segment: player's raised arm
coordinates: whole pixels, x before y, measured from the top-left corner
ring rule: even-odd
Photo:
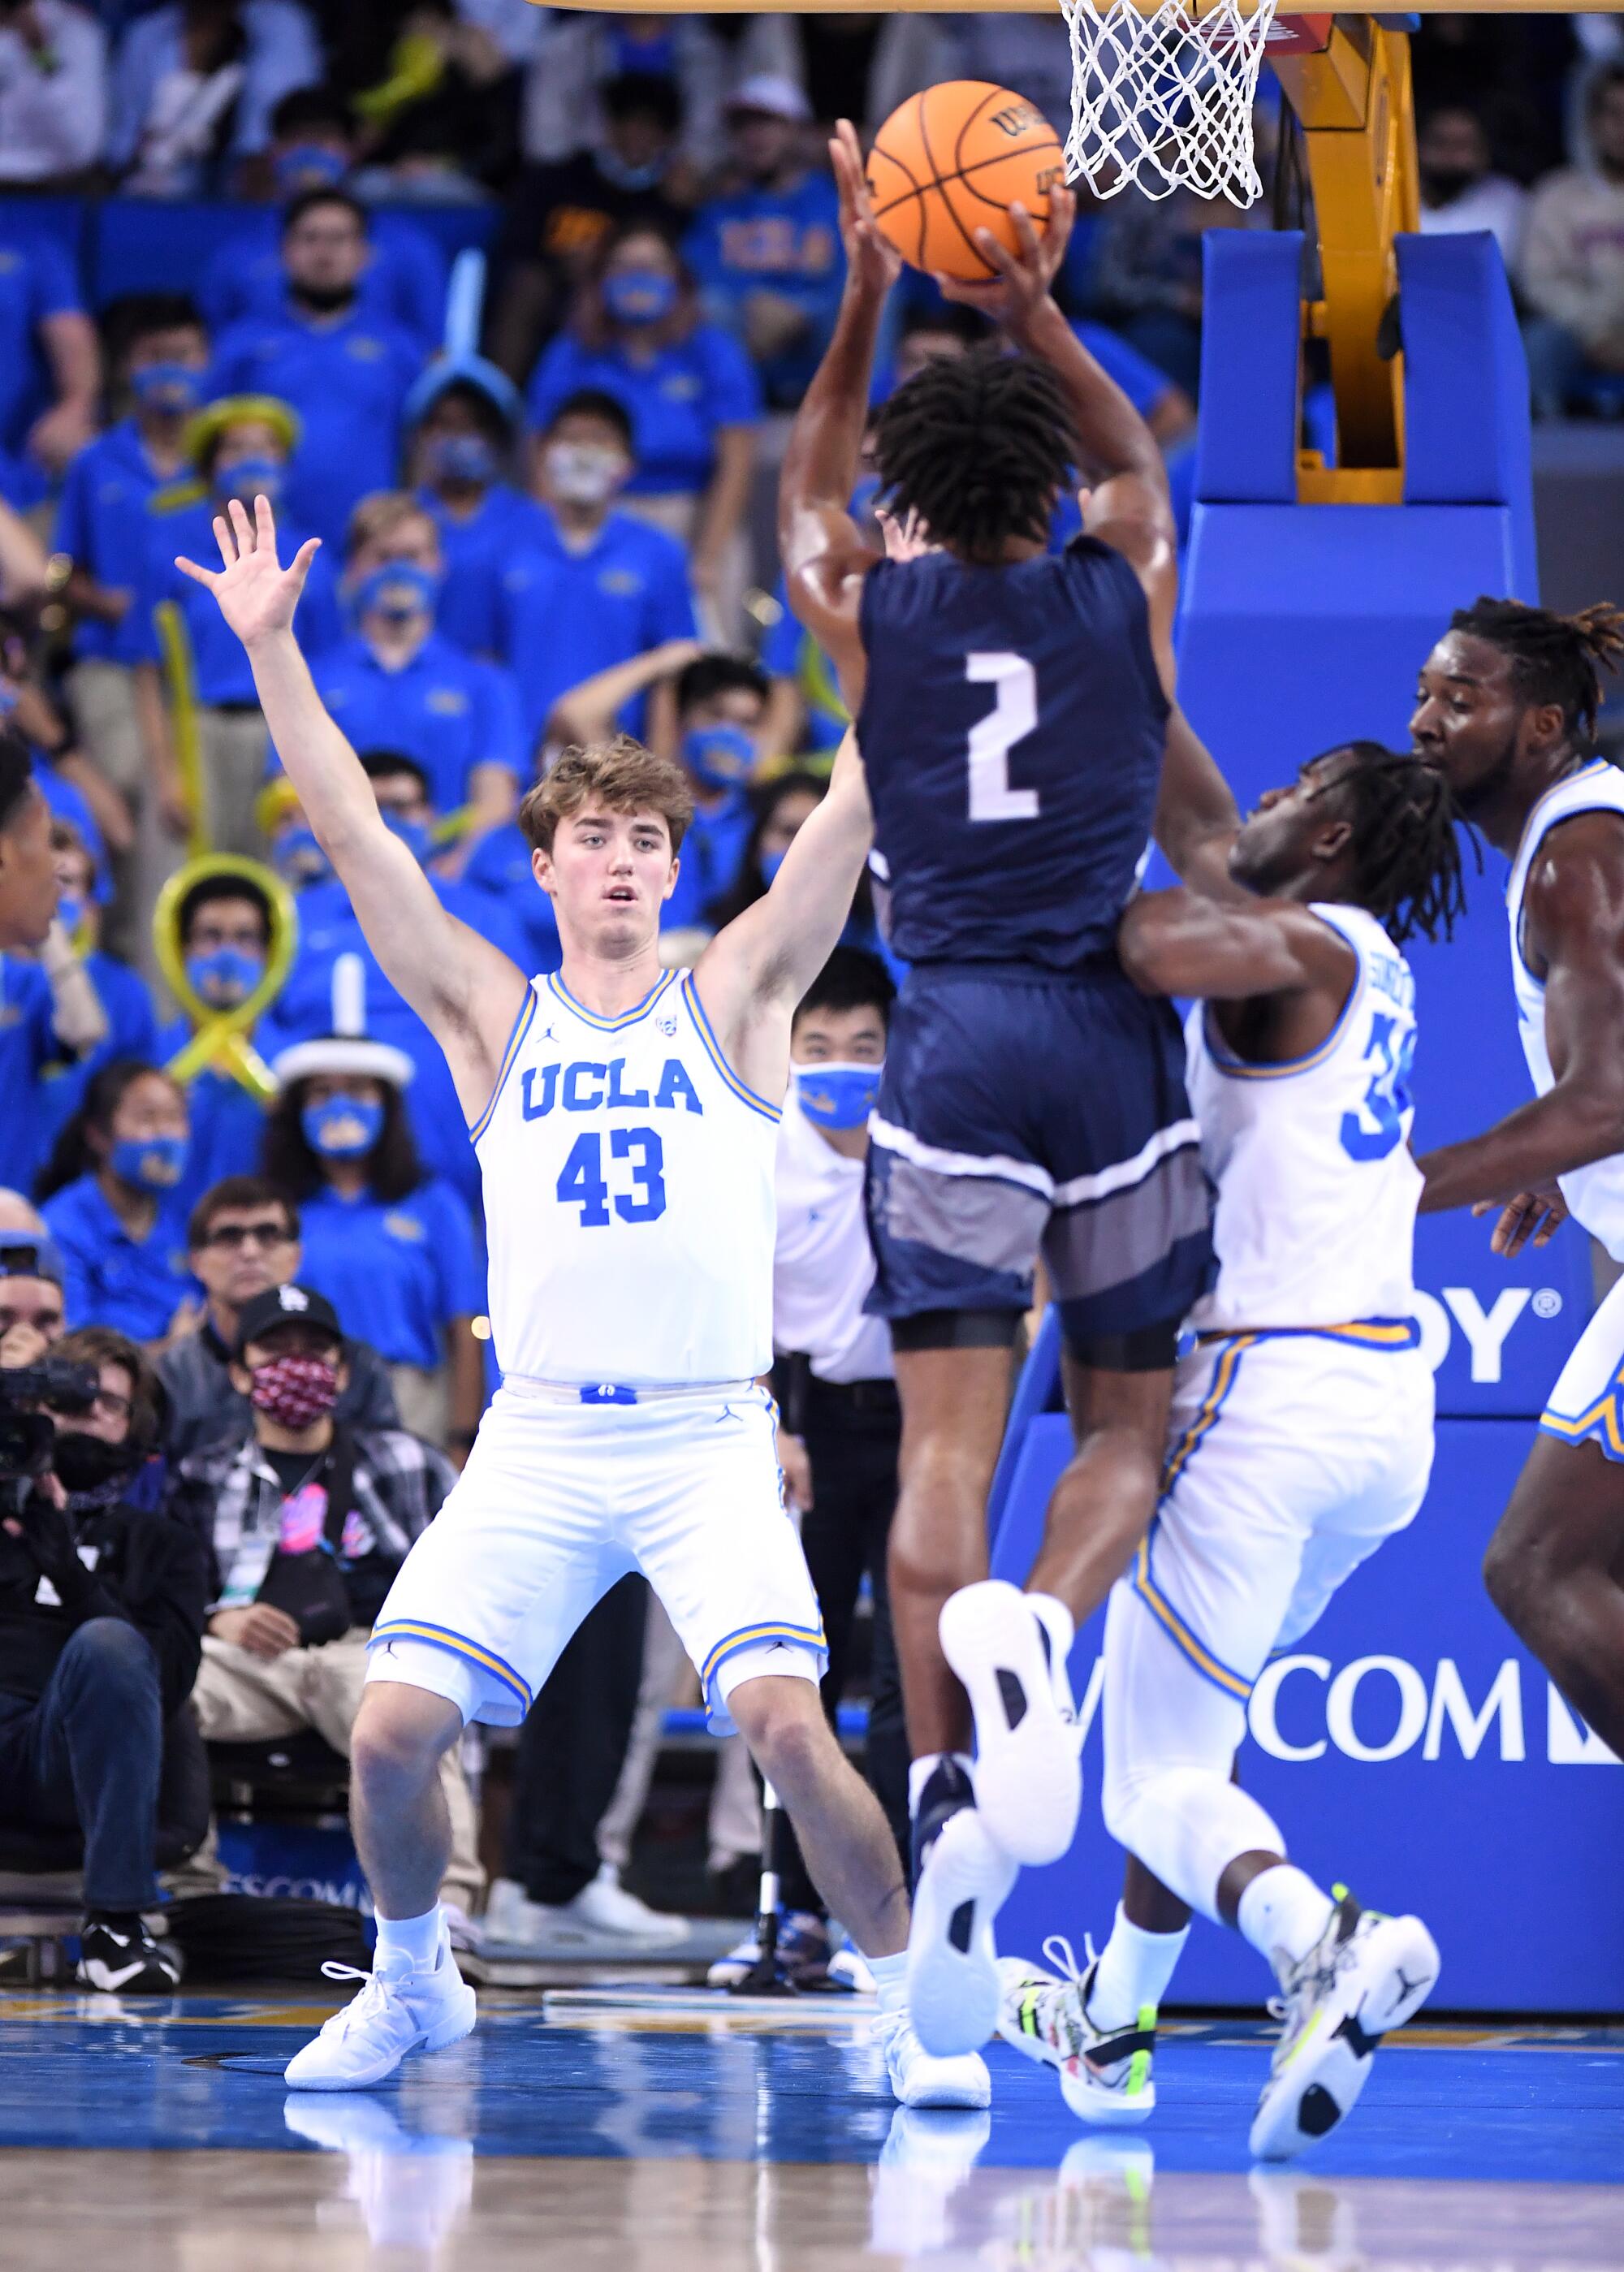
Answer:
[[[431,1030],[445,1051],[465,1109],[475,1117],[488,1097],[526,990],[526,979],[507,958],[446,912],[410,849],[384,825],[370,783],[352,749],[320,701],[293,632],[294,614],[317,544],[307,542],[286,570],[278,564],[273,509],[260,496],[252,521],[238,501],[213,524],[224,566],[213,572],[183,557],[176,564],[213,593],[228,625],[245,646],[270,734],[315,834],[348,892],[369,945],[391,981]]]
[[[1246,999],[1265,995],[1323,989],[1344,999],[1357,971],[1357,958],[1343,937],[1306,908],[1290,901],[1248,900],[1246,905],[1221,905],[1187,888],[1140,894],[1127,908],[1119,930],[1119,951],[1125,972],[1143,993],[1221,999]]]
[[[1229,853],[1239,827],[1239,815],[1232,793],[1212,756],[1177,706],[1168,721],[1164,758],[1153,829],[1156,844],[1182,881],[1208,898],[1236,902],[1247,896],[1229,873]]]
[[[849,508],[857,476],[875,352],[887,295],[902,264],[874,225],[856,130],[843,120],[829,146],[840,197],[841,227],[847,263],[846,282],[834,333],[795,419],[780,475],[778,534],[790,606],[835,662],[849,708],[860,699],[864,658],[857,624],[862,579],[879,556],[864,542]]]

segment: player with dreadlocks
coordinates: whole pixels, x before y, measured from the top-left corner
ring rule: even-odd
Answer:
[[[1022,1864],[1055,1860],[1071,1843],[1080,1807],[1079,1741],[1065,1670],[1075,1622],[1101,1603],[1150,1521],[1165,1436],[1178,1327],[1211,1270],[1210,1208],[1174,1013],[1132,988],[1115,957],[1115,930],[1151,832],[1186,878],[1234,832],[1235,807],[1209,759],[1171,713],[1175,532],[1160,452],[1142,419],[1080,344],[1050,295],[1075,207],[1057,186],[1042,237],[1016,207],[1017,255],[984,240],[993,283],[943,288],[992,317],[1016,348],[928,365],[885,406],[877,437],[884,501],[929,539],[919,557],[880,559],[849,517],[873,360],[897,258],[872,224],[856,137],[844,124],[833,146],[849,274],[832,343],[799,410],[782,473],[779,527],[791,605],[835,663],[857,728],[875,814],[874,870],[889,892],[893,945],[912,967],[895,1008],[869,1155],[869,1217],[878,1275],[869,1306],[891,1320],[904,1425],[888,1572],[909,1729],[918,1896],[909,1961],[909,2006],[922,2041],[942,2052],[969,2050],[992,2032],[999,1995],[990,1923]],[[1062,1320],[1077,1454],[1057,1486],[1029,1591],[987,1581],[986,1499],[1005,1426],[1014,1346],[1041,1249]],[[1059,555],[1046,549],[1056,502],[1081,471],[1084,533]]]
[[[1423,1209],[1503,1205],[1492,1243],[1502,1256],[1545,1241],[1567,1211],[1619,1261],[1624,1254],[1624,775],[1593,751],[1603,679],[1624,657],[1624,612],[1602,603],[1569,617],[1504,600],[1482,598],[1457,614],[1423,667],[1411,731],[1417,748],[1447,773],[1460,807],[1512,863],[1508,901],[1513,984],[1522,1038],[1536,1097],[1482,1135],[1425,1155]],[[1624,1754],[1624,1281],[1596,1311],[1553,1390],[1530,1456],[1486,1553],[1486,1578],[1494,1603],[1585,1720],[1618,1754]]]
[[[1296,1645],[1351,1573],[1420,1508],[1433,1455],[1433,1384],[1414,1314],[1413,1227],[1421,1181],[1408,1148],[1415,988],[1400,946],[1410,935],[1447,936],[1464,901],[1452,802],[1442,775],[1418,758],[1360,740],[1310,759],[1291,787],[1268,793],[1233,842],[1229,872],[1248,899],[1221,906],[1182,890],[1141,896],[1123,917],[1119,952],[1133,980],[1161,995],[1200,997],[1186,1026],[1190,1089],[1216,1200],[1217,1281],[1194,1311],[1194,1345],[1179,1362],[1164,1484],[1155,1529],[1111,1595],[1104,1652],[1104,1825],[1132,1857],[1111,1939],[1087,1972],[1062,1979],[1015,1958],[1004,1963],[1000,2033],[1058,2071],[1066,2100],[1084,2120],[1131,2124],[1150,2112],[1156,2014],[1187,1936],[1192,1910],[1239,1929],[1277,1973],[1285,2024],[1250,2136],[1254,2156],[1283,2159],[1325,2134],[1354,2104],[1381,2031],[1411,2017],[1438,1976],[1438,1949],[1417,1917],[1376,1917],[1340,1890],[1336,1900],[1286,1859],[1283,1836],[1260,1804],[1230,1780],[1251,1690],[1273,1649]]]

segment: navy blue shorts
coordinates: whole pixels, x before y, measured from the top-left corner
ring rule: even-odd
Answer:
[[[1032,1300],[1034,1260],[1041,1251],[1070,1342],[1177,1323],[1208,1286],[1213,1265],[1211,1193],[1186,1090],[1184,1037],[1171,1005],[1138,994],[1111,957],[1065,977],[1027,967],[916,966],[894,1007],[869,1156],[866,1202],[878,1276],[866,1307],[893,1319],[942,1310],[1024,1311]]]

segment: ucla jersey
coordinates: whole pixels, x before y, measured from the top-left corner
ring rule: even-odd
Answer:
[[[1508,893],[1512,969],[1521,1042],[1536,1093],[1543,1096],[1554,1086],[1545,1028],[1545,983],[1529,969],[1523,953],[1523,915],[1528,876],[1538,848],[1551,828],[1583,812],[1600,810],[1624,814],[1624,774],[1606,761],[1598,760],[1558,781],[1530,811],[1513,865]],[[1624,1154],[1618,1154],[1584,1166],[1560,1178],[1561,1192],[1573,1217],[1605,1246],[1614,1260],[1624,1260]]]
[[[482,1171],[490,1251],[489,1297],[496,1352],[504,1372],[547,1383],[642,1386],[745,1380],[772,1364],[771,1303],[775,1221],[774,1180],[780,1109],[750,1092],[727,1065],[689,975],[668,972],[640,1005],[617,1018],[602,1018],[574,1001],[557,974],[535,979],[511,1038],[492,1100],[471,1133]]]
[[[1169,708],[1155,669],[1145,596],[1130,564],[1109,546],[1082,535],[1061,552],[998,567],[969,566],[944,553],[872,566],[864,579],[859,624],[867,658],[866,693],[857,726],[875,815],[876,871],[889,890],[892,947],[907,962],[1024,963],[1067,973],[1111,946],[1153,824]]]
[[[1408,1320],[1413,1313],[1413,1225],[1423,1180],[1409,1150],[1412,1110],[1408,1082],[1416,1042],[1413,978],[1406,962],[1373,916],[1351,906],[1316,904],[1312,912],[1345,938],[1358,957],[1358,972],[1348,1000],[1330,1035],[1313,1055],[1287,1064],[1244,1064],[1224,1045],[1209,1007],[1197,1004],[1186,1028],[1189,1091],[1201,1131],[1203,1162],[1217,1190],[1215,1232],[1218,1280],[1192,1313],[1198,1329],[1325,1327],[1368,1320]]]

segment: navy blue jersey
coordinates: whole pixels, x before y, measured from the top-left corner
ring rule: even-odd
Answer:
[[[890,890],[891,946],[906,962],[1022,963],[1066,972],[1110,946],[1150,833],[1170,709],[1156,671],[1144,592],[1126,559],[1100,541],[1079,535],[1061,552],[997,567],[969,566],[942,552],[904,564],[879,562],[865,576],[859,624],[867,658],[866,694],[857,726],[875,814],[879,873]]]

